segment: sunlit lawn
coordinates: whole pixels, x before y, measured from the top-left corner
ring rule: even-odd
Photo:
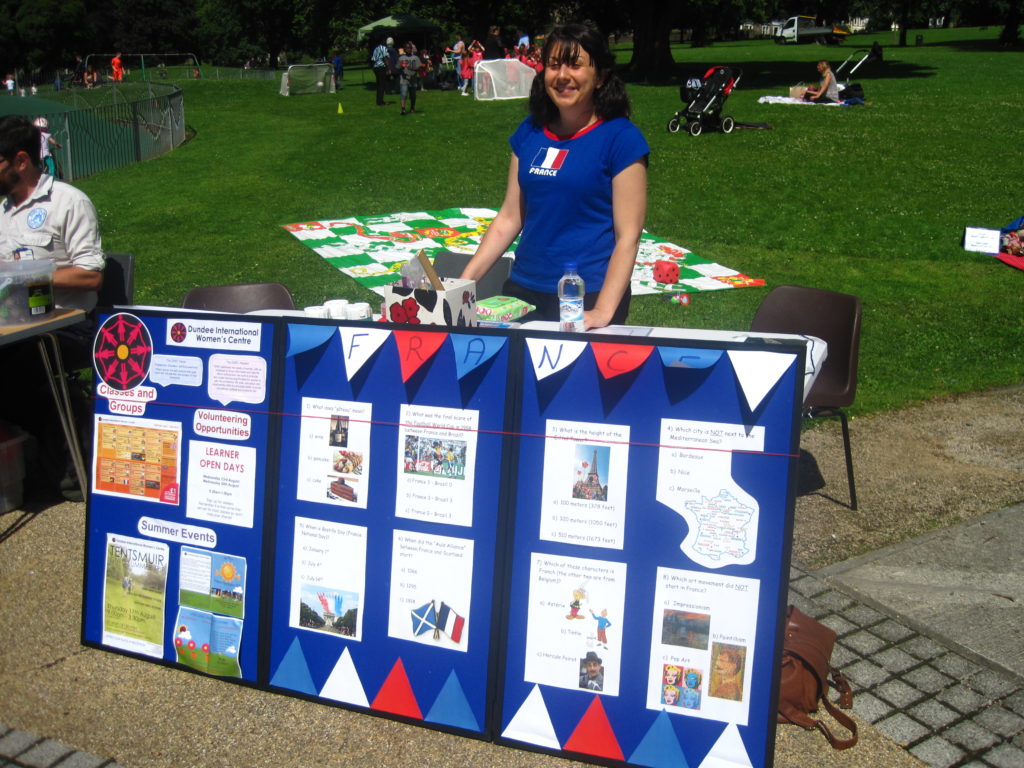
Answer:
[[[693,136],[666,133],[665,124],[679,107],[678,85],[630,85],[635,120],[651,143],[648,230],[771,285],[798,283],[858,294],[865,308],[857,413],[890,408],[949,392],[973,391],[1019,383],[1024,377],[1024,274],[959,246],[964,225],[998,228],[1024,213],[1019,174],[1024,105],[1012,89],[1012,73],[1024,70],[1024,53],[998,50],[994,29],[923,31],[925,45],[887,49],[884,65],[866,65],[858,75],[870,105],[850,109],[757,104],[759,95],[786,93],[790,85],[814,78],[814,61],[824,56],[836,63],[876,38],[857,35],[843,47],[779,46],[762,40],[674,50],[683,78],[718,62],[740,66],[745,73],[726,110],[740,122],[769,123],[773,129]],[[186,121],[196,134],[188,144],[159,159],[79,181],[98,206],[108,250],[135,252],[138,259],[137,302],[178,305],[184,292],[199,284],[275,280],[290,286],[300,306],[336,297],[375,299],[280,228],[281,224],[315,219],[463,206],[499,207],[510,153],[506,140],[524,114],[523,102],[480,103],[452,92],[423,91],[416,116],[399,117],[397,101],[378,109],[370,83],[351,70],[345,88],[336,95],[279,97],[276,82],[224,81],[184,82]],[[687,308],[648,296],[635,299],[631,323],[744,329],[767,287],[696,294]]]

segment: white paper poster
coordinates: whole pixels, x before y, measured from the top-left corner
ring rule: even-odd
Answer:
[[[251,528],[254,521],[256,466],[257,453],[255,447],[191,440],[189,446],[186,517]]]
[[[366,509],[367,505],[372,407],[371,403],[363,403],[315,398],[302,398],[302,414],[300,430],[297,491],[297,498],[301,500]]]
[[[622,549],[624,542],[626,486],[628,463],[629,426],[555,420],[546,420],[541,520],[539,538],[561,543]]]
[[[686,519],[687,533],[679,547],[685,555],[702,566],[713,568],[753,562],[755,558],[760,504],[736,483],[732,476],[733,451],[764,451],[764,427],[746,429],[744,425],[686,420],[662,419],[656,499]]]
[[[664,709],[670,712],[746,725],[749,711],[749,697],[756,628],[759,582],[751,579],[658,567],[654,599],[647,704],[649,709]]]
[[[163,654],[163,631],[166,607],[166,589],[169,561],[169,546],[165,543],[107,533],[103,606],[102,644],[160,659]]]
[[[389,636],[432,646],[466,652],[470,641],[471,598],[474,540],[396,530],[393,537],[393,543],[388,632]]]
[[[627,565],[621,563],[534,553],[531,558],[530,584],[524,679],[529,682],[618,696],[621,672],[622,617],[624,613]]]
[[[289,626],[332,634],[354,640],[361,640],[362,609],[365,599],[367,529],[363,527],[306,518],[296,516],[293,556]]]
[[[415,406],[402,404],[400,412],[399,448],[395,513],[398,517],[471,527],[473,515],[473,496],[479,413],[475,410]]]

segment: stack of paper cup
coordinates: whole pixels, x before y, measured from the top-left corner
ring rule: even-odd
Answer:
[[[346,309],[346,318],[352,320],[363,320],[371,318],[371,313],[369,304],[365,302],[358,302],[349,305]]]
[[[304,308],[305,315],[309,317],[322,318],[328,318],[330,317],[327,306],[319,305],[317,306],[309,306]]]
[[[347,309],[349,306],[349,302],[344,299],[327,300],[324,305],[328,311],[329,317],[333,319],[345,319],[347,316]]]

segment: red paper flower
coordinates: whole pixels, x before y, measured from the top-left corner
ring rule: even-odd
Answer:
[[[205,643],[204,643],[201,648],[201,649],[204,653],[208,653],[210,649],[210,648],[209,644]]]
[[[402,304],[407,316],[406,322],[412,324],[419,324],[420,322],[418,316],[419,306],[414,297],[409,297],[402,302]]]

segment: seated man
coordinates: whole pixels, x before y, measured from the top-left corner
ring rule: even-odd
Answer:
[[[54,283],[55,302],[58,308],[76,308],[91,310],[96,304],[96,293],[102,282],[102,271],[105,265],[95,208],[83,192],[44,173],[40,165],[40,136],[38,128],[21,115],[0,118],[0,195],[5,197],[0,208],[0,260],[35,259],[51,259],[55,262]]]
[[[75,308],[89,311],[95,306],[105,264],[95,207],[83,192],[44,173],[40,166],[40,130],[23,116],[0,117],[0,261],[32,259],[51,259],[56,267],[53,274],[54,300],[57,308]],[[63,452],[63,439],[45,379],[34,381],[30,377],[42,375],[35,342],[5,348],[2,354],[7,365],[17,364],[18,376],[4,376],[0,385],[3,416],[35,434],[40,443],[40,454],[49,465],[46,469],[64,469],[64,460],[56,460]],[[90,354],[93,331],[91,324],[83,323],[58,332],[67,370],[91,366]]]

